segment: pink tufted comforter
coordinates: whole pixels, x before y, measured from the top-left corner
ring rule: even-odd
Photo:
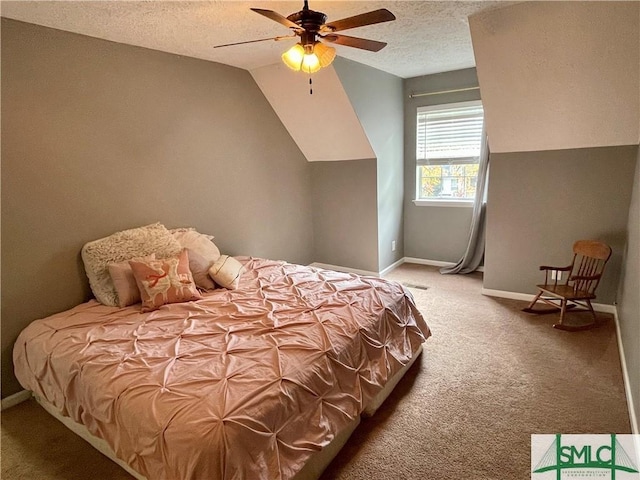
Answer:
[[[405,365],[430,333],[410,294],[399,284],[381,279],[316,269],[276,261],[240,257],[246,267],[237,290],[214,290],[198,301],[164,306],[155,312],[141,313],[139,304],[121,309],[90,301],[65,312],[31,323],[20,335],[14,347],[15,372],[21,384],[110,444],[116,455],[149,479],[185,480],[190,479],[289,479],[299,471],[312,453],[321,449],[357,415],[392,375]]]

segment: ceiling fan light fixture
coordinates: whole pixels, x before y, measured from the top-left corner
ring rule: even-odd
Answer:
[[[302,61],[300,68],[303,72],[311,74],[317,72],[322,66],[317,56],[313,53],[309,54],[305,54]]]
[[[319,61],[321,67],[327,67],[332,63],[336,56],[336,52],[335,48],[327,46],[320,42],[317,42],[314,47],[314,53],[317,57]]]
[[[298,43],[285,52],[282,56],[283,62],[290,68],[295,71],[302,71],[306,73],[316,73],[322,66],[318,57],[313,51],[313,47],[309,48],[305,48],[302,44]]]
[[[305,54],[303,46],[299,43],[297,43],[283,54],[282,57],[283,62],[290,68],[295,71],[300,71],[301,67]]]
[[[290,68],[295,71],[302,71],[306,73],[314,73],[321,69],[331,64],[336,55],[335,49],[318,42],[314,44],[306,47],[298,43],[285,52],[282,56],[283,62]]]

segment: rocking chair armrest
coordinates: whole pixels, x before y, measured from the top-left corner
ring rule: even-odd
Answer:
[[[576,280],[580,280],[589,281],[596,280],[600,279],[602,275],[601,274],[597,274],[595,275],[588,276],[580,275],[572,275],[569,280],[573,281]]]
[[[544,266],[540,266],[539,269],[542,270],[548,270],[565,271],[569,271],[572,269],[572,265],[571,265],[564,267]]]

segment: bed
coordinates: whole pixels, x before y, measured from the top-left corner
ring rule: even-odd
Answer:
[[[138,303],[124,307],[104,305],[93,299],[71,309],[31,323],[18,337],[13,351],[16,378],[49,411],[138,478],[175,480],[200,479],[297,479],[317,478],[357,425],[361,415],[371,415],[419,354],[430,332],[410,293],[398,283],[375,277],[361,276],[253,257],[235,257],[243,269],[234,288],[217,288],[203,292],[197,300],[168,304],[144,313]]]

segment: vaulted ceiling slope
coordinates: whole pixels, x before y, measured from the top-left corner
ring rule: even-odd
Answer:
[[[640,133],[640,2],[586,2],[527,2],[470,16],[470,25],[490,144],[492,152],[522,152],[639,144]]]
[[[252,70],[252,76],[292,137],[308,161],[338,161],[376,158],[376,156],[336,72],[333,65],[321,70],[313,75],[314,86],[309,85],[309,76],[293,73],[282,62]],[[312,87],[314,94],[309,94]]]

